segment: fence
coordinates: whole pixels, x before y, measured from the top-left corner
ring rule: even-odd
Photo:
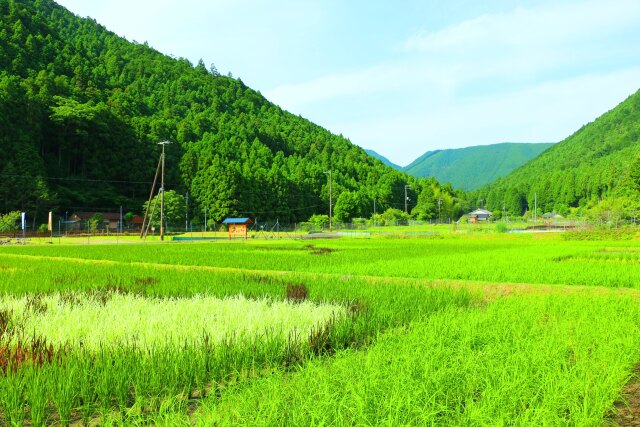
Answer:
[[[568,231],[582,229],[608,229],[637,228],[637,223],[620,221],[609,224],[603,224],[598,221],[574,220],[526,221],[489,221],[472,224],[461,223],[453,221],[445,223],[437,223],[433,221],[397,221],[392,225],[375,225],[368,221],[362,221],[351,223],[334,223],[330,229],[328,224],[316,225],[305,222],[285,224],[275,221],[254,222],[248,230],[248,238],[254,239],[295,238],[307,239],[336,237],[357,238],[365,238],[388,235],[411,236],[445,234],[460,232],[477,232],[500,231],[520,232],[553,231]],[[140,234],[140,228],[120,229],[107,227],[96,230],[89,228],[82,230],[65,230],[63,226],[50,232],[46,231],[20,230],[0,232],[0,244],[25,242],[24,240],[38,239],[42,241],[65,238],[77,238],[79,244],[82,237],[90,243],[92,238],[118,239],[122,237],[134,241]],[[224,224],[217,223],[212,226],[190,223],[187,228],[183,222],[179,224],[167,224],[165,234],[169,240],[176,237],[186,240],[209,239],[228,239],[228,234]],[[159,236],[159,228],[151,227],[147,236],[149,240],[157,240]]]

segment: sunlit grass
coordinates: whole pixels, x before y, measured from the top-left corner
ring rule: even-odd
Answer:
[[[640,359],[640,305],[631,299],[536,296],[504,299],[488,307],[462,311],[454,309],[440,312],[406,330],[387,335],[367,352],[351,351],[342,353],[332,361],[312,361],[296,373],[282,371],[257,381],[246,387],[227,391],[218,399],[208,399],[197,419],[204,425],[528,425],[600,425],[608,414],[635,363]]]
[[[98,292],[93,294],[55,294],[35,297],[5,298],[0,303],[0,310],[13,312],[12,326],[17,340],[37,335],[56,347],[81,345],[84,349],[95,350],[113,345],[134,345],[144,348],[190,345],[200,345],[205,338],[214,345],[231,336],[238,341],[252,341],[253,336],[268,335],[284,338],[293,333],[307,339],[312,329],[334,319],[339,319],[347,314],[345,308],[334,304],[315,304],[308,301],[296,302],[267,299],[248,299],[240,295],[223,299],[215,297],[199,295],[186,298],[150,298],[128,294]]]

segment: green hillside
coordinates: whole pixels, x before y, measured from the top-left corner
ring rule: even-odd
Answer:
[[[434,177],[441,182],[449,182],[455,187],[467,190],[475,190],[503,176],[537,156],[553,144],[547,143],[534,144],[530,143],[501,143],[490,145],[469,147],[465,148],[429,151],[404,168],[402,169],[415,177]]]
[[[159,154],[158,141],[173,141],[167,148],[167,189],[190,195],[191,218],[201,218],[206,208],[211,219],[219,220],[229,215],[255,216],[287,222],[305,220],[312,214],[328,212],[329,190],[327,170],[332,170],[334,210],[338,219],[370,216],[375,198],[378,210],[404,207],[404,185],[411,185],[410,209],[418,207],[423,216],[434,216],[433,194],[449,196],[451,212],[455,211],[453,189],[440,187],[434,180],[417,180],[382,164],[345,139],[278,107],[234,77],[220,75],[212,64],[209,68],[201,61],[195,66],[185,59],[165,56],[147,45],[126,41],[90,19],[81,19],[50,0],[23,1],[0,0],[0,178],[0,213],[16,209],[27,211],[29,216],[42,218],[50,208],[60,215],[73,210],[117,210],[119,206],[138,212],[147,196]]]
[[[365,152],[369,155],[379,160],[384,164],[393,168],[397,170],[402,170],[402,167],[399,166],[395,164],[385,157],[373,150],[365,149]]]
[[[555,211],[562,213],[591,213],[608,215],[607,220],[611,220],[611,215],[629,216],[634,215],[638,205],[640,185],[640,90],[616,107],[593,122],[584,126],[568,138],[550,148],[535,159],[504,177],[478,191],[472,197],[485,199],[488,210],[501,210],[504,202],[509,213],[518,215],[533,208],[536,196],[539,213]]]

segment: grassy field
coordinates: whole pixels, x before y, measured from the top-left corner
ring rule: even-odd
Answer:
[[[640,359],[640,254],[634,234],[629,239],[593,240],[575,233],[575,239],[558,234],[517,234],[440,232],[432,235],[380,236],[371,239],[210,241],[133,244],[36,244],[0,246],[0,423],[15,425],[84,424],[251,425],[595,425],[616,423],[614,403],[620,401]]]

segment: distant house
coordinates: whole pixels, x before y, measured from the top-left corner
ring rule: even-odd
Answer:
[[[134,215],[128,222],[127,220],[128,227],[129,229],[136,230],[140,230],[142,227],[144,218],[140,215]]]
[[[114,229],[118,228],[120,217],[120,213],[98,212],[75,212],[69,216],[66,222],[69,230],[79,230],[86,229],[86,223],[97,214],[100,214],[104,220],[103,224],[98,226],[99,229],[109,228]]]
[[[555,212],[551,212],[543,215],[543,219],[549,220],[552,219],[561,219],[565,218],[561,215]]]
[[[469,222],[474,223],[485,221],[486,221],[492,216],[492,212],[489,211],[484,209],[477,209],[465,215],[469,220]]]
[[[248,226],[254,222],[251,218],[228,218],[223,221],[223,224],[227,224],[228,230],[229,240],[233,237],[240,237],[247,238]]]

